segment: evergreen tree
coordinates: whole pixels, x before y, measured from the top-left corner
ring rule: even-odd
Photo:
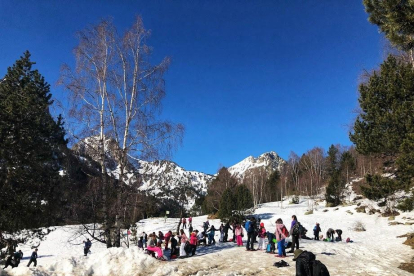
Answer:
[[[345,186],[345,180],[341,173],[340,167],[339,156],[339,150],[333,145],[331,145],[328,151],[328,156],[326,160],[327,162],[327,174],[329,178],[328,183],[326,190],[325,198],[328,204],[335,206],[339,205],[341,202],[343,194],[343,190]]]
[[[229,188],[224,191],[224,192],[221,198],[220,203],[220,208],[218,212],[219,219],[223,219],[228,218],[232,216],[232,210],[236,210],[237,199],[230,188]]]
[[[362,111],[356,120],[353,133],[350,133],[350,140],[355,143],[357,151],[363,154],[373,154],[387,156],[397,165],[394,173],[397,178],[391,179],[384,179],[380,176],[367,176],[367,186],[363,191],[367,197],[376,198],[388,197],[392,192],[400,188],[407,188],[412,187],[414,175],[414,156],[411,149],[414,149],[414,70],[410,65],[393,56],[389,56],[386,61],[382,64],[379,71],[372,74],[367,82],[360,85],[359,89],[360,93],[359,103]]]
[[[278,184],[280,183],[281,176],[279,170],[275,170],[275,171],[271,173],[267,181],[266,182],[266,197],[264,198],[268,199],[269,202],[274,201],[279,199],[280,193],[278,188]]]
[[[414,5],[413,1],[401,0],[363,0],[367,13],[369,13],[369,21],[374,24],[378,25],[380,29],[393,44],[404,51],[411,51],[414,47]]]
[[[240,185],[236,187],[235,191],[236,203],[234,207],[233,208],[237,210],[244,210],[253,207],[253,197],[249,189],[244,185]]]
[[[25,52],[23,56],[10,68],[0,84],[0,218],[0,231],[13,232],[25,228],[31,228],[41,226],[53,216],[54,210],[58,209],[61,194],[59,188],[61,161],[61,152],[66,146],[67,142],[64,138],[65,133],[61,116],[55,122],[49,112],[49,107],[52,103],[50,91],[50,87],[37,70],[33,70],[29,52]]]

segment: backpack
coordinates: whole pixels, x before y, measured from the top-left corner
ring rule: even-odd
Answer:
[[[315,260],[313,263],[313,276],[330,276],[329,272],[327,268],[323,263],[318,260]]]
[[[287,227],[283,227],[282,230],[283,235],[286,235],[284,236],[289,237],[289,233],[287,229],[285,228]]]
[[[272,253],[272,247],[270,243],[268,245],[267,243],[266,252],[267,253]]]
[[[297,221],[293,227],[292,231],[292,235],[300,235],[300,223],[298,222]]]

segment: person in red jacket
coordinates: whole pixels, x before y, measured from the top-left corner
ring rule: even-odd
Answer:
[[[196,251],[197,245],[198,240],[195,232],[193,232],[192,234],[191,232],[190,241],[191,251],[192,255],[190,256],[194,256]]]
[[[168,245],[169,242],[172,235],[172,231],[168,231],[164,236],[165,244],[165,250],[169,250]]]

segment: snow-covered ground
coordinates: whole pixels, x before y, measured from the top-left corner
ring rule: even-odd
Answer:
[[[38,268],[26,268],[31,251],[28,246],[21,246],[25,256],[19,268],[0,270],[0,275],[35,275],[39,276],[56,275],[177,275],[224,275],[228,276],[245,275],[295,275],[295,264],[292,253],[285,259],[291,267],[280,268],[274,267],[273,263],[279,260],[272,254],[267,254],[262,251],[247,252],[244,247],[235,247],[233,243],[218,243],[213,246],[199,247],[195,257],[162,262],[147,255],[135,247],[106,249],[103,244],[93,243],[91,255],[83,257],[82,237],[75,236],[77,226],[59,227],[48,235],[39,247]],[[355,212],[356,205],[336,208],[325,208],[323,203],[315,206],[316,210],[310,215],[304,215],[308,207],[308,200],[302,199],[299,205],[289,205],[287,201],[280,208],[280,203],[266,203],[254,212],[261,217],[267,230],[274,231],[276,218],[281,218],[290,229],[291,216],[296,215],[303,226],[309,230],[308,235],[312,237],[312,230],[315,223],[320,223],[323,235],[328,228],[343,229],[343,239],[350,237],[354,243],[337,242],[333,243],[309,240],[300,240],[300,248],[314,253],[328,268],[332,275],[350,275],[402,276],[411,274],[396,267],[402,262],[409,262],[414,255],[411,248],[402,244],[405,239],[396,237],[414,231],[413,225],[401,225],[389,226],[388,218],[381,217],[377,214],[371,215]],[[178,219],[173,219],[155,218],[140,221],[138,231],[147,233],[170,230],[175,231]],[[395,219],[401,222],[414,221],[414,212],[401,214]],[[193,218],[194,229],[201,229],[206,216]],[[352,229],[357,221],[365,224],[366,232],[357,232]],[[209,220],[218,228],[221,223],[217,220]],[[217,242],[219,234],[215,233]]]

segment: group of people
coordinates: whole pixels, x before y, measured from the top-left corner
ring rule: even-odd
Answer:
[[[23,257],[23,252],[20,250],[9,256],[6,260],[5,267],[2,269],[6,269],[9,265],[10,266],[13,268],[18,267]],[[32,253],[28,265],[27,263],[27,267],[28,267],[33,263],[36,268],[37,265],[37,260],[38,256],[37,254],[38,250],[39,249],[35,248]]]
[[[139,239],[138,243],[138,247],[142,249],[146,249],[149,253],[155,257],[155,252],[158,259],[165,260],[164,253],[170,250],[170,254],[171,258],[182,258],[195,255],[197,246],[202,245],[212,245],[216,243],[214,236],[217,229],[207,221],[203,223],[203,231],[194,230],[192,224],[192,218],[188,217],[188,237],[184,230],[187,228],[187,221],[184,217],[181,222],[182,223],[182,227],[178,234],[171,231],[169,231],[164,235],[162,231],[158,231],[158,235],[154,232],[148,236],[144,231],[143,234]],[[172,248],[168,248],[170,244]]]

